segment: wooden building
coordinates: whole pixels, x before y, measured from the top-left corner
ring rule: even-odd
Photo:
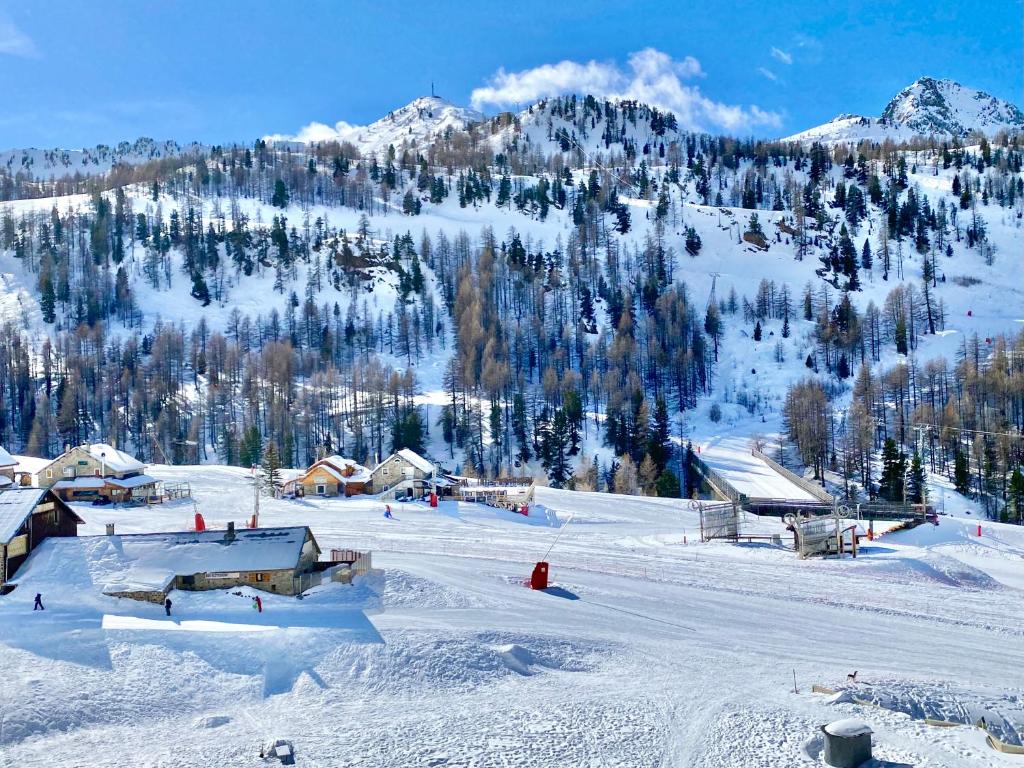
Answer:
[[[11,579],[28,556],[41,542],[50,537],[73,537],[77,535],[77,526],[85,522],[50,490],[38,488],[14,488],[0,491],[0,592],[4,591],[4,585]]]
[[[337,455],[333,455],[319,460],[310,466],[306,472],[294,480],[294,491],[296,495],[313,496],[350,496],[366,493],[371,479],[371,471],[352,460]]]
[[[64,501],[85,502],[103,499],[113,502],[143,501],[152,500],[162,497],[159,481],[145,473],[145,465],[130,455],[104,443],[95,443],[73,447],[38,472],[39,487],[50,488]]]

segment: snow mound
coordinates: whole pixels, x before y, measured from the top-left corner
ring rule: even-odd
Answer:
[[[833,706],[840,704],[851,704],[856,703],[856,701],[852,691],[848,690],[842,690],[830,696],[825,700],[825,704]]]
[[[534,674],[537,663],[533,655],[528,649],[516,644],[507,644],[509,645],[500,646],[496,649],[501,659],[510,670],[524,676],[529,676]]]
[[[198,718],[194,722],[194,727],[198,729],[211,729],[221,727],[231,722],[231,717],[224,715],[214,715],[212,716],[206,716]]]

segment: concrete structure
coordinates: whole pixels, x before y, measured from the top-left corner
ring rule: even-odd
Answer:
[[[349,496],[366,493],[367,487],[371,480],[370,470],[352,460],[337,455],[333,455],[319,460],[310,466],[305,473],[294,480],[294,491],[297,495],[312,496]]]
[[[110,536],[117,556],[112,571],[104,577],[103,594],[161,603],[172,589],[195,591],[230,588],[245,585],[268,592],[294,596],[304,589],[301,577],[316,570],[321,551],[308,526],[235,530],[231,523],[226,531],[182,532]]]
[[[85,522],[50,490],[37,488],[15,488],[0,491],[0,592],[28,556],[41,542],[50,537],[73,537],[77,535],[77,526]]]
[[[824,757],[825,763],[836,768],[856,768],[872,759],[872,729],[867,723],[854,719],[839,720],[821,727],[824,737]]]
[[[73,447],[38,472],[38,485],[43,488],[51,488],[64,501],[93,501],[100,498],[116,502],[162,500],[158,480],[144,473],[145,465],[133,457],[107,444],[97,443]]]
[[[422,493],[430,484],[435,475],[435,465],[410,449],[402,449],[388,457],[373,469],[367,489],[369,493],[379,494],[394,490],[395,494],[405,490],[415,496],[417,489]]]

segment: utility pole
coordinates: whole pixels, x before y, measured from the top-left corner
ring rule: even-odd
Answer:
[[[253,527],[258,528],[259,527],[260,485],[257,465],[252,465],[252,470],[254,481],[254,504]]]

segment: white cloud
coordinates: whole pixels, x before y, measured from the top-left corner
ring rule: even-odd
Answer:
[[[793,61],[793,58],[791,54],[774,46],[770,48],[771,57],[787,65],[791,65]]]
[[[593,95],[614,99],[633,99],[672,111],[683,128],[693,130],[723,129],[734,132],[746,131],[755,126],[780,127],[781,115],[754,106],[746,107],[721,103],[706,97],[696,85],[685,84],[684,80],[706,76],[698,60],[690,56],[678,61],[665,53],[651,47],[630,54],[625,70],[614,62],[600,62],[593,60],[583,63],[568,60],[511,73],[500,68],[488,84],[473,91],[471,98],[473,108],[480,109],[486,105],[509,106],[532,102],[542,98],[572,93]]]
[[[290,141],[306,143],[313,143],[350,140],[359,130],[359,126],[354,126],[344,121],[338,121],[333,127],[319,122],[312,122],[300,129],[296,135],[274,134],[263,137],[268,141]]]
[[[778,78],[776,74],[770,70],[764,67],[759,67],[757,71],[764,77],[774,82],[778,80]]]
[[[39,52],[31,38],[15,26],[13,22],[0,16],[0,54],[5,54],[28,58],[35,58],[39,56]]]

